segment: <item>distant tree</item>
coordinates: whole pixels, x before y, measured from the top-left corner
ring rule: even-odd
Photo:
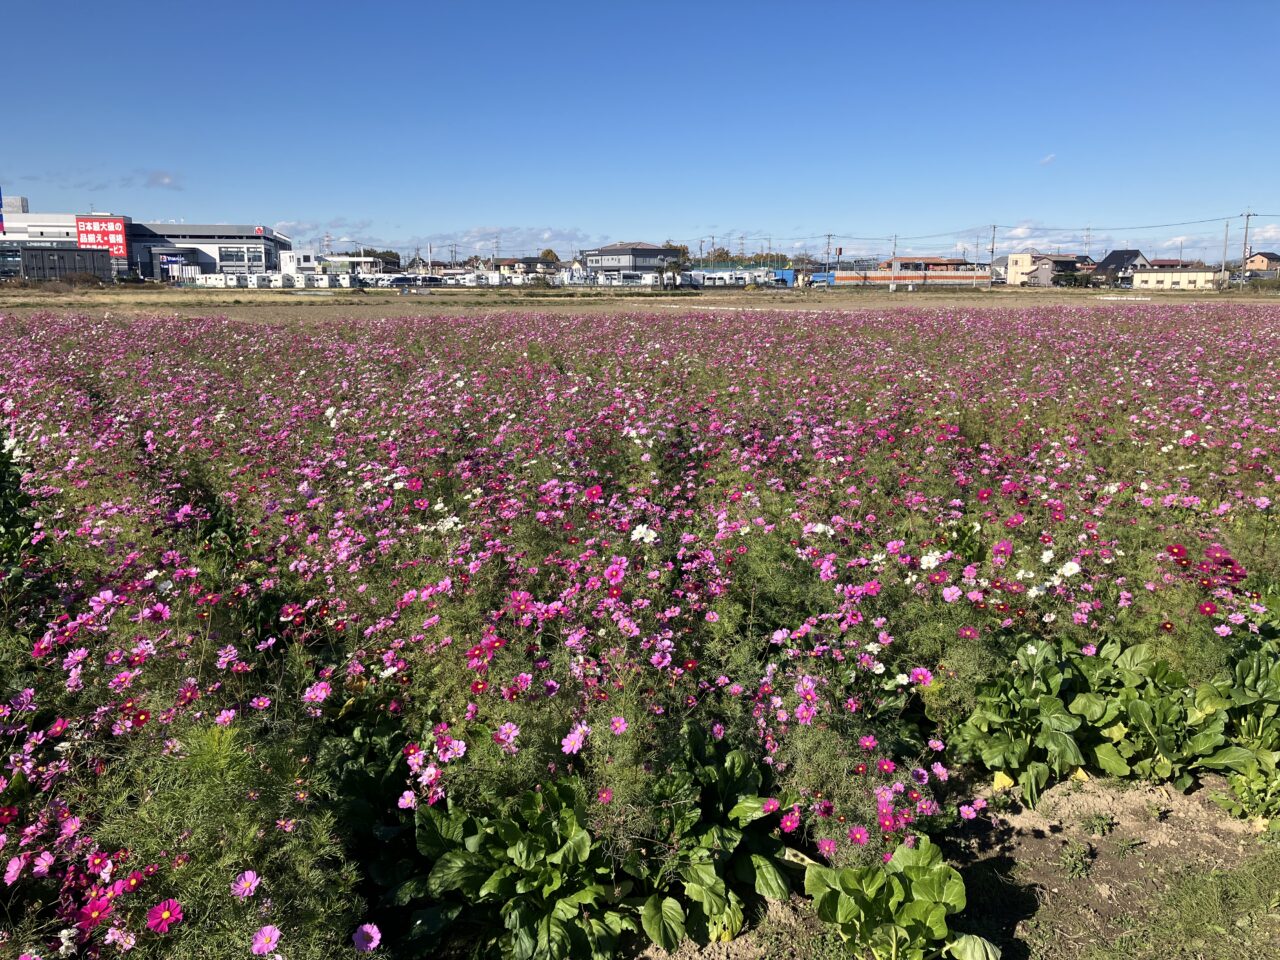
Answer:
[[[678,270],[687,269],[691,262],[689,249],[687,245],[676,244],[669,239],[662,244],[664,255],[673,259]]]
[[[722,246],[717,246],[708,251],[706,255],[706,261],[713,264],[734,262],[734,256],[730,250]]]
[[[539,253],[539,258],[554,263],[559,263],[560,259],[556,252],[550,248],[546,248]]]

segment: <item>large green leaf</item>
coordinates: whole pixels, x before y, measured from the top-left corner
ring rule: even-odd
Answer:
[[[983,938],[969,934],[965,934],[958,937],[946,947],[945,955],[956,960],[1000,960],[1002,951]]]
[[[941,904],[948,908],[947,913],[961,912],[966,906],[966,895],[964,883],[959,874],[954,869],[947,867],[932,868],[928,873],[913,881],[911,889],[912,897],[918,901],[927,901]]]
[[[1210,756],[1200,760],[1197,765],[1211,769],[1229,769],[1239,773],[1247,773],[1256,767],[1257,759],[1253,752],[1243,747],[1237,746],[1229,746],[1223,748]]]
[[[726,908],[728,903],[727,890],[723,881],[718,879],[714,883],[705,885],[699,882],[686,880],[684,884],[685,895],[691,900],[701,905],[705,914],[709,917],[716,916]]]
[[[653,942],[669,952],[674,951],[685,936],[685,914],[678,901],[670,897],[664,897],[656,893],[646,902],[641,915],[642,927]]]
[[[1040,697],[1037,702],[1040,722],[1043,727],[1050,730],[1066,733],[1076,730],[1082,722],[1080,718],[1069,713],[1061,700],[1055,697],[1045,695]]]
[[[1106,701],[1100,694],[1092,692],[1079,693],[1071,702],[1069,706],[1070,712],[1083,717],[1091,723],[1096,723],[1106,714]]]
[[[728,818],[742,826],[766,815],[762,809],[764,798],[757,796],[743,796],[728,813]]]
[[[754,870],[754,887],[757,893],[768,899],[775,900],[784,900],[789,896],[790,887],[785,877],[775,864],[771,858],[754,852],[751,856],[751,863]]]
[[[1050,765],[1056,772],[1061,773],[1082,765],[1084,760],[1074,739],[1066,734],[1055,730],[1045,730],[1037,738],[1037,743],[1047,750]]]
[[[1130,671],[1141,672],[1154,661],[1155,657],[1148,644],[1137,644],[1128,648],[1116,658],[1115,665],[1117,669]]]
[[[941,940],[947,936],[946,911],[942,904],[929,901],[917,900],[906,904],[895,916],[896,921],[903,926],[910,928],[914,926],[927,930],[930,937],[935,940]]]
[[[1114,745],[1110,743],[1101,743],[1092,747],[1097,767],[1112,776],[1121,777],[1127,776],[1131,771],[1130,767],[1120,754]]]
[[[564,921],[553,915],[543,915],[538,924],[537,933],[538,959],[559,960],[570,956],[571,940],[568,926]]]
[[[1202,683],[1196,689],[1194,701],[1196,708],[1206,715],[1212,714],[1219,710],[1226,709],[1231,705],[1231,701],[1220,693],[1217,687],[1210,683]]]
[[[717,915],[708,918],[708,931],[710,938],[713,942],[727,942],[732,940],[740,933],[745,921],[744,903],[737,894],[729,890],[726,908]]]
[[[476,855],[463,850],[454,850],[445,854],[435,864],[428,878],[428,885],[431,895],[438,898],[448,891],[459,890],[471,895],[477,894],[481,885],[490,873],[489,867]]]
[[[896,848],[887,867],[891,872],[900,871],[909,867],[932,867],[942,862],[942,855],[939,847],[926,839],[922,839],[914,848],[902,843]]]
[[[815,898],[830,890],[840,890],[839,872],[831,868],[818,865],[816,861],[806,869],[804,887],[806,895]]]

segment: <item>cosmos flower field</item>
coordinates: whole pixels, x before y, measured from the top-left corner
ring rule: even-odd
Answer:
[[[646,946],[734,939],[771,899],[804,898],[858,956],[992,958],[994,947],[961,931],[982,900],[943,859],[939,844],[1078,771],[1194,789],[1211,772],[1228,784],[1224,816],[1280,816],[1277,630],[1280,312],[1262,306],[1189,304],[825,313],[554,316],[524,313],[312,323],[0,316],[0,910],[0,956],[610,957]]]

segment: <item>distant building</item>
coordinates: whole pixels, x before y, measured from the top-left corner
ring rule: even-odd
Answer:
[[[1126,284],[1132,281],[1135,270],[1152,270],[1151,262],[1138,250],[1134,249],[1112,250],[1097,264],[1093,272],[1094,281],[1109,285]]]
[[[1095,263],[1088,255],[1072,254],[1045,254],[1033,249],[1008,255],[1005,271],[1007,284],[1015,286],[1052,286],[1059,282],[1065,275],[1091,272]]]
[[[211,224],[181,224],[154,222],[150,223],[134,223],[127,229],[131,262],[141,276],[163,280],[162,267],[164,257],[181,257],[199,266],[202,273],[252,274],[280,271],[280,253],[292,249],[292,240],[263,225]]]
[[[1250,271],[1272,271],[1280,269],[1280,255],[1272,252],[1259,252],[1252,255],[1245,260],[1245,270]]]
[[[1217,288],[1223,278],[1222,272],[1201,265],[1197,267],[1163,268],[1137,268],[1132,273],[1132,281],[1134,289],[1160,290],[1171,291],[1210,290]]]
[[[25,258],[26,251],[54,251],[100,250],[108,252],[112,274],[125,274],[130,268],[130,248],[127,234],[131,226],[130,218],[104,213],[77,214],[71,213],[31,213],[26,197],[7,198],[4,215],[5,233],[0,236],[0,276],[24,276],[25,263],[33,269],[45,269],[35,265],[56,262]],[[92,257],[91,271],[70,270],[61,272],[97,272],[97,259]],[[10,200],[16,209],[11,212]]]
[[[538,257],[523,257],[519,258],[502,258],[494,260],[494,268],[504,276],[525,276],[540,275],[549,276],[555,273],[560,265],[556,262]]]
[[[897,256],[882,262],[878,265],[880,270],[928,272],[966,272],[972,270],[976,265],[963,258],[959,258],[904,256]]]
[[[21,254],[21,274],[25,279],[44,280],[59,280],[92,276],[101,281],[113,281],[115,275],[111,256],[107,250],[95,249],[53,249],[25,248]]]
[[[594,273],[619,273],[623,271],[645,273],[659,272],[667,263],[677,260],[677,253],[666,248],[643,242],[625,242],[610,244],[599,248],[582,251],[580,255],[588,271]]]
[[[295,251],[281,251],[280,258],[281,265],[280,269],[281,273],[294,275],[305,274],[316,274],[321,272],[321,264],[324,258],[314,251],[307,250]]]
[[[1201,261],[1190,261],[1174,258],[1153,258],[1149,260],[1151,268],[1157,270],[1180,269],[1190,267],[1204,266]]]

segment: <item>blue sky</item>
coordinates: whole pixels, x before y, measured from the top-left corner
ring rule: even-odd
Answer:
[[[830,231],[846,249],[887,253],[896,232],[899,252],[945,252],[987,243],[996,222],[1001,249],[1083,247],[1085,225],[1092,248],[1141,245],[1150,255],[1176,255],[1179,236],[1191,255],[1220,256],[1222,223],[1123,231],[1111,228],[1280,211],[1275,160],[1280,142],[1269,49],[1280,23],[1280,5],[1254,4],[1227,13],[1203,2],[1098,7],[1032,3],[678,3],[353,3],[306,2],[167,4],[80,0],[50,16],[34,3],[14,4],[0,22],[11,91],[0,117],[0,187],[49,211],[109,210],[142,219],[266,223],[305,242],[324,234],[404,249],[457,242],[460,249],[532,254],[548,243],[562,253],[601,241],[732,238],[731,247],[821,250]],[[1280,217],[1253,221],[1263,247],[1280,245]],[[1238,252],[1241,224],[1232,223],[1232,252]]]

